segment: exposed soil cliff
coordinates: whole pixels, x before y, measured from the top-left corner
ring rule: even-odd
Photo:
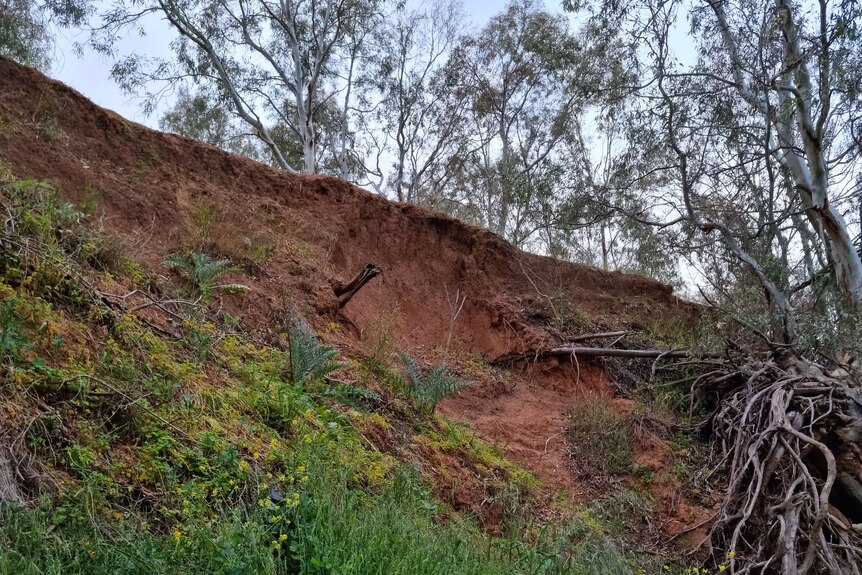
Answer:
[[[300,175],[274,169],[185,138],[153,131],[97,106],[72,89],[0,57],[0,160],[17,176],[53,181],[67,198],[94,209],[108,230],[152,270],[167,274],[159,262],[182,246],[204,245],[208,251],[244,265],[249,273],[237,279],[251,288],[240,296],[224,296],[224,305],[249,329],[278,332],[284,313],[302,312],[318,327],[337,324],[337,329],[321,330],[322,336],[349,348],[369,348],[375,333],[385,330],[395,346],[424,359],[440,352],[452,335],[448,353],[459,358],[471,354],[486,361],[556,342],[566,330],[601,327],[626,329],[693,315],[693,306],[676,298],[669,287],[639,275],[615,273],[522,252],[488,231],[417,207],[392,202],[332,177]],[[509,455],[536,471],[545,483],[578,492],[561,436],[569,406],[584,392],[612,396],[613,385],[596,365],[552,364],[512,374],[506,382],[479,377],[477,385],[444,402],[443,413],[472,422],[480,433],[506,447]],[[385,273],[367,285],[339,312],[332,284],[349,279],[370,261]],[[457,295],[467,299],[453,327],[453,303]]]

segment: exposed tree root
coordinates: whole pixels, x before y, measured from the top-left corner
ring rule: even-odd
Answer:
[[[383,273],[381,269],[374,264],[369,263],[359,272],[355,278],[346,284],[336,283],[333,287],[335,295],[339,298],[338,305],[338,309],[343,308],[362,287],[370,281]]]
[[[762,573],[859,575],[862,558],[862,457],[859,446],[862,435],[862,401],[859,376],[841,368],[829,372],[824,366],[788,354],[748,361],[740,367],[716,369],[700,377],[694,384],[694,395],[716,407],[710,419],[718,455],[726,467],[728,481],[725,498],[711,533],[714,558],[732,574]]]

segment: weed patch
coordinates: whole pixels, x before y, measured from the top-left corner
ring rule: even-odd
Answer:
[[[595,474],[606,475],[618,475],[630,472],[632,467],[632,422],[627,419],[618,419],[610,410],[606,401],[600,398],[589,398],[575,405],[570,413],[567,435],[571,457],[575,460],[579,474],[587,478]]]

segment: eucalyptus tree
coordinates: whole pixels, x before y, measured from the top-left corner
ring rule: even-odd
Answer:
[[[160,129],[207,143],[225,150],[261,161],[266,161],[266,150],[261,149],[260,141],[245,130],[243,124],[236,122],[227,108],[219,102],[210,100],[211,95],[204,92],[194,93],[184,86],[178,90],[174,103],[159,120]]]
[[[513,203],[518,202],[512,183],[530,181],[529,173],[543,167],[561,140],[568,120],[577,100],[570,88],[577,65],[579,49],[564,17],[551,14],[533,0],[515,0],[476,34],[466,37],[453,52],[447,65],[450,70],[450,87],[470,96],[470,129],[478,141],[469,158],[465,158],[462,166],[475,170],[484,187],[475,194],[475,201],[481,206],[488,228],[505,237],[509,235]]]
[[[399,201],[414,203],[440,195],[452,173],[444,168],[447,160],[463,150],[467,141],[461,129],[468,100],[466,94],[457,91],[449,84],[443,65],[465,30],[466,17],[460,0],[446,0],[442,2],[424,3],[414,7],[400,4],[377,31],[377,58],[371,70],[375,75],[377,92],[380,100],[375,113],[375,127],[385,145],[394,157],[393,168],[388,172],[387,187]]]
[[[120,0],[111,9],[101,14],[99,23],[94,27],[91,42],[96,48],[112,53],[117,36],[140,25],[142,18],[152,15],[163,17],[178,34],[173,46],[175,57],[168,59],[154,59],[138,54],[127,55],[114,66],[114,76],[130,91],[148,90],[155,84],[161,84],[159,92],[180,82],[191,81],[208,87],[266,146],[275,164],[285,169],[315,172],[320,158],[321,136],[317,121],[332,105],[329,101],[348,88],[339,81],[345,63],[355,67],[358,39],[365,34],[370,20],[379,17],[378,0]],[[293,151],[284,147],[284,142],[298,141],[302,161],[292,160]],[[289,132],[289,137],[276,138],[276,128]],[[344,108],[349,109],[349,96]]]
[[[808,217],[822,236],[834,280],[852,307],[862,306],[862,259],[853,241],[843,212],[848,208],[848,195],[841,192],[842,179],[853,180],[862,148],[859,130],[862,126],[862,104],[858,96],[862,74],[862,45],[859,34],[862,23],[862,6],[855,2],[839,2],[830,6],[826,0],[813,4],[795,4],[787,0],[781,0],[759,5],[746,2],[728,3],[713,0],[693,15],[696,24],[703,22],[705,35],[720,46],[726,75],[715,78],[734,92],[745,103],[748,114],[763,119],[770,153],[787,173]],[[854,186],[849,191],[856,197],[861,191]]]
[[[0,0],[0,54],[11,58],[21,63],[40,68],[47,67],[49,60],[50,37],[47,26],[41,11],[34,10],[32,3],[28,0]]]
[[[50,69],[53,45],[52,24],[62,27],[80,25],[86,17],[89,5],[86,0],[0,0],[0,54],[24,64],[44,70]]]
[[[796,328],[797,305],[819,299],[806,295],[823,283],[814,278],[831,274],[833,289],[844,295],[845,309],[860,305],[859,250],[853,243],[858,195],[859,130],[862,106],[857,95],[860,74],[859,7],[854,2],[793,5],[782,0],[768,2],[728,1],[663,2],[648,0],[600,2],[587,6],[591,24],[614,22],[604,38],[628,45],[628,53],[635,54],[639,80],[628,85],[631,126],[626,147],[618,156],[630,173],[616,188],[638,193],[648,209],[619,212],[662,229],[677,230],[680,255],[692,257],[694,264],[715,266],[724,279],[708,271],[719,288],[735,265],[754,277],[772,311],[774,336],[791,342],[800,333]],[[690,34],[683,32],[687,17]]]

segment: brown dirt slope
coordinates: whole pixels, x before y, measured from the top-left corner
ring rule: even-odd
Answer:
[[[194,234],[204,211],[215,210],[214,218],[226,241],[241,244],[234,252],[257,243],[275,249],[256,278],[243,280],[252,287],[255,309],[244,318],[252,325],[262,323],[284,286],[300,287],[306,302],[325,310],[329,280],[349,278],[370,261],[385,271],[383,281],[373,281],[348,306],[345,313],[360,329],[385,310],[393,314],[393,333],[403,347],[443,345],[448,334],[450,311],[446,296],[458,290],[468,298],[452,340],[457,347],[491,358],[537,343],[548,335],[530,325],[529,302],[564,297],[585,317],[611,326],[645,321],[684,306],[666,286],[643,276],[609,272],[521,252],[490,232],[417,207],[392,202],[332,177],[289,174],[178,136],[153,131],[96,106],[75,91],[28,68],[0,58],[0,157],[18,177],[44,178],[57,184],[64,196],[80,202],[95,195],[107,227],[133,240],[143,259],[154,265]],[[299,269],[306,255],[314,255],[312,269]]]
[[[245,295],[226,297],[225,305],[250,329],[276,328],[281,310],[299,309],[318,325],[333,325],[336,300],[330,284],[349,279],[369,261],[385,270],[382,280],[374,279],[342,310],[340,342],[350,346],[375,329],[383,316],[395,346],[423,357],[446,343],[455,290],[467,297],[452,338],[452,353],[472,353],[488,360],[536,347],[557,337],[547,321],[555,313],[583,326],[624,327],[692,313],[692,306],[674,297],[671,288],[646,277],[604,271],[522,252],[488,231],[417,207],[392,202],[332,177],[299,175],[277,170],[185,138],[150,130],[93,104],[76,91],[0,57],[0,160],[17,176],[52,181],[65,197],[84,205],[94,204],[97,217],[153,272],[167,273],[158,263],[182,246],[205,244],[209,251],[251,264],[252,274],[237,279],[251,288]],[[583,391],[611,394],[609,381],[596,367],[546,366],[503,384],[486,381],[443,405],[446,414],[471,420],[480,432],[508,447],[509,453],[552,484],[570,485],[559,432],[570,404]]]

